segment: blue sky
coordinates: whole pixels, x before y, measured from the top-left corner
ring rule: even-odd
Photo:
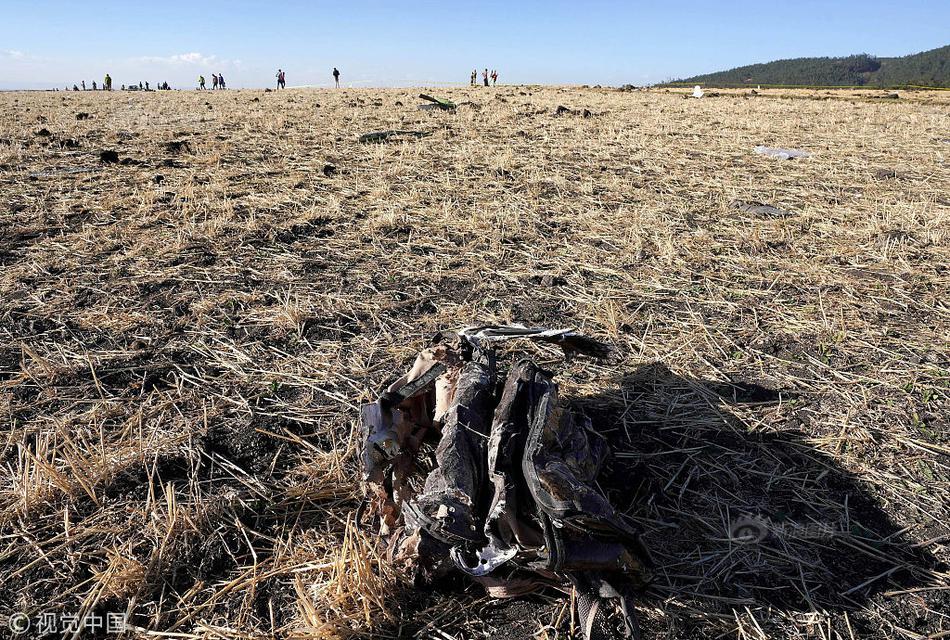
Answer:
[[[198,73],[223,72],[230,86],[269,86],[278,67],[285,69],[289,85],[328,85],[333,65],[340,68],[345,86],[432,85],[466,81],[471,68],[498,68],[501,82],[576,84],[644,84],[781,58],[866,52],[882,56],[903,55],[950,44],[950,0],[919,1],[847,0],[828,2],[801,0],[795,2],[670,0],[663,2],[544,1],[468,2],[459,0],[388,2],[355,0],[335,1],[164,0],[156,3],[110,0],[0,0],[0,88],[41,88],[97,80],[110,71],[116,85],[166,80],[177,87],[193,86]]]

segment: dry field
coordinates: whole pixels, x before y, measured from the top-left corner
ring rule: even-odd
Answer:
[[[645,638],[938,638],[950,634],[950,93],[903,93],[898,101],[877,99],[881,92],[735,92],[687,101],[680,92],[502,87],[429,91],[466,104],[454,112],[419,111],[415,90],[0,94],[0,623],[11,614],[127,612],[139,638],[395,637],[579,637],[567,600],[551,593],[516,602],[492,602],[473,586],[453,582],[430,594],[401,584],[377,554],[370,524],[353,520],[359,496],[357,407],[404,370],[435,331],[495,320],[580,329],[613,345],[611,359],[563,361],[551,347],[517,346],[559,372],[563,396],[586,408],[616,449],[601,486],[643,531],[656,565],[656,580],[637,607]],[[769,520],[768,535],[754,544],[729,539],[730,525],[744,516]],[[426,131],[426,137],[361,145],[360,133],[392,128]],[[812,157],[785,161],[754,154],[756,144],[807,149]],[[735,208],[734,201],[768,203],[788,212],[780,217]],[[117,151],[118,163],[99,162],[103,150]],[[558,105],[593,113],[554,115]]]

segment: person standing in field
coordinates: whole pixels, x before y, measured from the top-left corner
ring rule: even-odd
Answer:
[[[495,87],[497,83],[498,75],[497,70],[492,70],[491,77],[493,87],[494,85]]]
[[[489,86],[489,73],[487,68],[485,68],[482,75],[483,77],[484,86],[487,87]]]
[[[213,73],[212,76],[212,90],[217,90],[219,85],[218,75]]]
[[[473,69],[471,73],[470,80],[470,86],[476,86],[477,78],[477,70]]]
[[[110,91],[112,90],[112,81],[111,76],[107,73],[104,78],[103,86],[103,90]]]
[[[225,78],[224,80],[223,74],[219,73],[218,74],[219,86],[222,90],[226,89]]]
[[[279,68],[276,75],[277,81],[277,89],[285,89],[286,87],[285,77],[285,73]]]
[[[201,90],[205,90],[206,88],[206,84],[205,79],[203,75],[199,75],[198,80],[198,89]]]
[[[333,75],[335,82],[336,89],[340,87],[339,83],[340,73],[339,71],[335,66],[333,70]]]

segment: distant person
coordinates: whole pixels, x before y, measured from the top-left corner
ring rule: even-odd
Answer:
[[[277,81],[277,89],[285,89],[286,87],[285,77],[285,73],[279,68],[276,75]]]
[[[470,80],[470,86],[476,86],[477,80],[477,70],[473,69],[471,73]]]
[[[225,78],[224,80],[223,74],[219,73],[218,76],[219,87],[223,90],[226,89]]]
[[[97,91],[97,85],[96,81],[93,81],[92,84],[92,89],[93,91]]]
[[[489,87],[489,73],[487,68],[485,68],[482,75],[485,87]]]
[[[86,91],[86,84],[84,80],[81,82],[82,91]]]
[[[491,77],[493,87],[497,84],[498,75],[497,70],[492,70]]]
[[[145,91],[149,91],[150,90],[149,86],[149,82],[147,80],[145,83]]]
[[[198,89],[201,90],[205,90],[206,88],[205,79],[203,75],[199,75],[198,80]]]
[[[143,90],[143,84],[140,80],[139,85],[139,90]]]
[[[112,78],[108,73],[104,75],[103,90],[108,91],[112,91]]]
[[[217,90],[219,86],[219,80],[217,74],[212,73],[212,90]]]
[[[79,90],[78,86],[75,84],[74,83],[72,90],[78,92]]]
[[[340,87],[339,83],[340,73],[339,71],[335,66],[333,70],[333,75],[335,82],[336,89]]]

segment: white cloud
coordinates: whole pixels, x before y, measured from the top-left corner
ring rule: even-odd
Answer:
[[[190,52],[186,53],[178,54],[167,56],[144,56],[132,59],[136,63],[159,64],[177,67],[196,66],[208,66],[239,67],[241,64],[240,60],[233,60],[223,59],[216,55],[208,55],[198,52]]]
[[[1,52],[3,57],[15,60],[22,60],[26,58],[26,54],[24,52],[17,50],[4,50]]]

